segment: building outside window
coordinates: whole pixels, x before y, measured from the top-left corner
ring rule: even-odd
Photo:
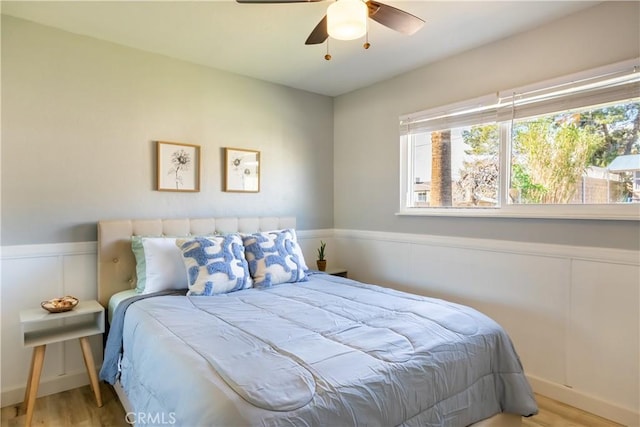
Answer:
[[[627,155],[617,156],[609,165],[607,169],[612,173],[622,177],[628,177],[629,186],[628,184],[629,192],[624,194],[627,198],[626,202],[631,202],[640,203],[640,154]]]

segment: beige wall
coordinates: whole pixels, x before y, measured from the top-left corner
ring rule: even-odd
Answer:
[[[609,247],[638,250],[640,246],[640,230],[638,221],[614,221],[431,217],[399,217],[394,215],[399,209],[399,154],[398,119],[401,115],[480,96],[640,56],[639,2],[605,2],[586,10],[525,33],[490,44],[435,63],[381,83],[336,98],[334,109],[335,227],[341,229],[373,230],[564,244]]]
[[[332,190],[333,99],[280,86],[61,31],[14,18],[2,16],[2,245],[49,243],[96,240],[96,220],[129,217],[180,217],[254,215],[296,215],[301,229],[331,228],[333,224]],[[197,193],[155,192],[155,140],[183,142],[200,145],[202,152],[201,192]],[[257,195],[222,192],[222,147],[236,147],[260,150],[262,155],[262,190]]]

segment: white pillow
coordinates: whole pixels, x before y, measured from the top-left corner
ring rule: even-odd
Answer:
[[[146,294],[165,290],[176,289],[185,289],[188,287],[187,278],[187,274],[180,249],[175,244],[177,238],[165,237],[150,237],[132,236],[132,249],[136,258],[136,268],[137,278],[136,291],[142,294]]]

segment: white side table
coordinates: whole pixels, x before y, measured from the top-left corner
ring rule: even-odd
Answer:
[[[41,308],[28,309],[20,311],[20,320],[22,328],[23,343],[24,347],[34,347],[29,377],[25,393],[26,417],[26,427],[30,426],[32,419],[47,344],[78,338],[80,343],[86,368],[98,407],[103,405],[94,361],[88,337],[104,333],[105,328],[104,309],[96,300],[80,301],[73,310],[61,313],[50,313]]]

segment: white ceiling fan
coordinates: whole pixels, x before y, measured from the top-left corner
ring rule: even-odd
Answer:
[[[424,20],[400,9],[372,0],[365,1],[359,0],[336,0],[327,8],[327,13],[311,32],[304,44],[309,45],[321,44],[330,37],[341,40],[351,40],[359,38],[365,35],[367,31],[367,17],[391,29],[406,35],[411,35],[418,31],[424,25]],[[301,3],[323,1],[321,0],[235,0],[239,3],[246,4]],[[364,45],[366,50],[370,45],[367,41]],[[325,59],[331,59],[330,55],[326,54]]]

